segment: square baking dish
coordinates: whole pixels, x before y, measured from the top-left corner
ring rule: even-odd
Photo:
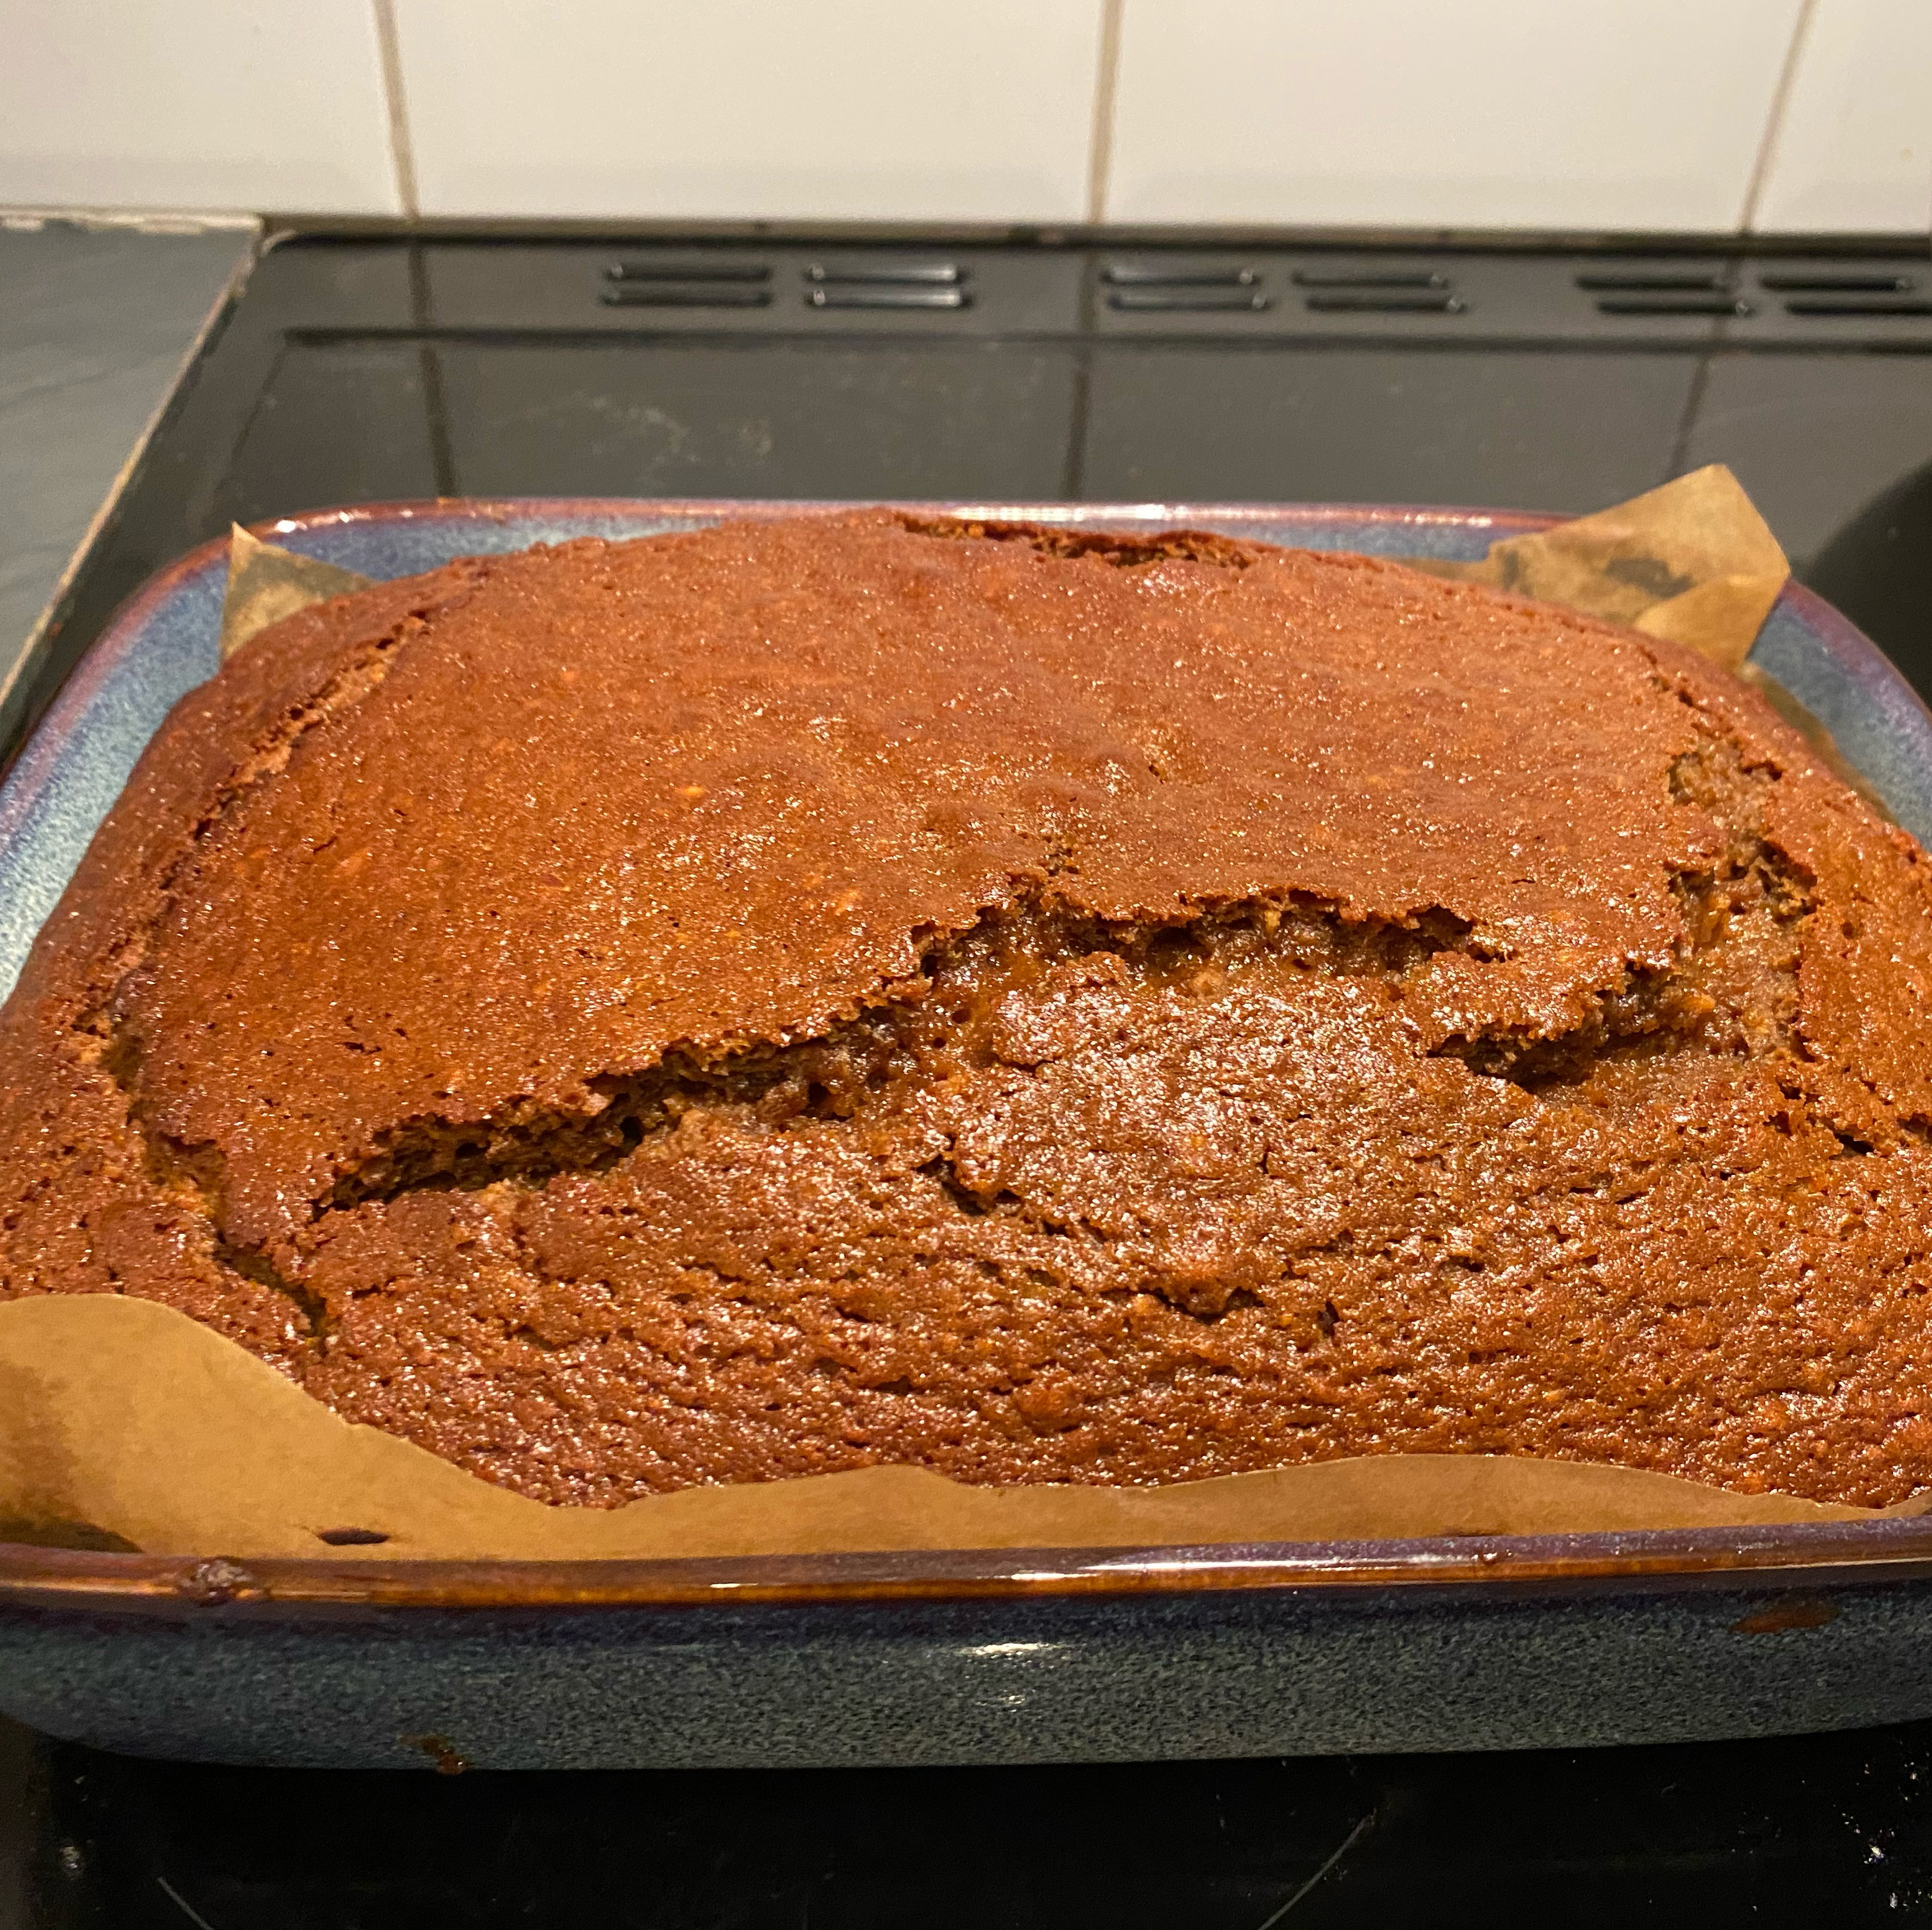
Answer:
[[[1932,1522],[1905,1519],[1745,1529],[1383,1541],[580,1562],[194,1559],[0,1544],[0,1709],[56,1736],[138,1754],[260,1765],[532,1768],[1013,1763],[1546,1746],[1735,1737],[1850,1727],[1932,1715]],[[179,560],[136,596],[88,653],[0,788],[0,991],[6,987],[148,738],[176,698],[214,672],[227,545],[213,543]],[[832,505],[561,500],[433,502],[315,512],[258,527],[265,539],[379,579],[417,573],[456,557],[591,535],[620,539]],[[1932,842],[1932,716],[1876,648],[1816,596],[1788,586],[1752,655],[1825,724],[1905,828]],[[1560,519],[1514,512],[1301,506],[920,504],[920,509],[1120,530],[1186,526],[1286,545],[1463,560]]]

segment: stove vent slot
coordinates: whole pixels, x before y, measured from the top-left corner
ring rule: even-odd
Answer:
[[[1634,294],[1701,293],[1729,294],[1730,284],[1724,274],[1716,272],[1639,271],[1589,271],[1575,276],[1575,286],[1585,292]]]
[[[1712,294],[1640,293],[1600,296],[1594,305],[1600,314],[1622,317],[1747,317],[1756,312],[1751,303],[1727,292]]]
[[[1305,292],[1302,300],[1306,310],[1316,314],[1431,314],[1456,315],[1466,312],[1466,305],[1454,294],[1453,281],[1444,273],[1429,269],[1336,266],[1295,269],[1290,279]]]
[[[834,310],[959,311],[973,305],[965,271],[956,263],[945,261],[864,263],[840,265],[810,264],[802,271],[804,302],[812,308]]]
[[[1917,285],[1913,278],[1900,274],[1806,272],[1800,274],[1763,274],[1759,278],[1760,286],[1768,291],[1786,294],[1904,295],[1913,293]]]
[[[1298,287],[1320,290],[1445,290],[1451,286],[1448,277],[1432,271],[1393,271],[1336,269],[1297,269],[1290,278]]]
[[[1754,312],[1750,305],[1737,296],[1727,270],[1645,267],[1622,269],[1606,268],[1588,269],[1574,276],[1574,287],[1596,297],[1593,307],[1600,315],[1632,317],[1745,317]]]
[[[600,298],[606,305],[623,307],[704,308],[748,308],[768,306],[772,297],[769,288],[744,284],[640,284],[622,283],[606,288]]]
[[[1253,287],[1258,286],[1262,278],[1256,270],[1247,267],[1215,268],[1138,263],[1110,263],[1102,270],[1102,281],[1113,286],[1168,288]]]
[[[1467,305],[1448,289],[1407,292],[1391,289],[1312,292],[1304,297],[1305,308],[1316,313],[1425,314],[1458,315],[1466,312]]]
[[[836,266],[812,264],[802,272],[808,284],[831,287],[957,286],[966,279],[964,270],[950,261]]]
[[[1106,286],[1108,307],[1122,312],[1260,312],[1270,306],[1258,272],[1250,266],[1154,262],[1112,262],[1102,268],[1100,278]]]
[[[1787,314],[1799,317],[1860,317],[1869,319],[1932,316],[1932,299],[1842,296],[1836,298],[1819,297],[1786,300],[1784,305]]]
[[[613,282],[664,283],[766,283],[771,279],[771,269],[768,264],[747,262],[670,263],[658,261],[635,261],[616,263],[605,270],[606,278]]]
[[[1782,305],[1786,314],[1799,318],[1841,317],[1876,319],[1932,317],[1932,298],[1918,293],[1919,279],[1913,275],[1896,270],[1852,268],[1836,270],[1814,268],[1761,272],[1758,278],[1760,288],[1785,298]]]
[[[1176,284],[1110,289],[1107,299],[1109,308],[1124,312],[1261,312],[1270,306],[1270,297],[1259,288],[1240,286]]]
[[[812,287],[806,291],[804,299],[812,307],[820,309],[926,311],[962,310],[970,305],[970,294],[962,287],[840,284]]]
[[[1727,269],[1677,269],[1648,266],[1626,269],[1599,268],[1580,272],[1574,277],[1574,287],[1596,297],[1594,305],[1598,314],[1615,317],[1744,317],[1754,311],[1735,293]]]
[[[705,308],[748,308],[768,305],[771,299],[770,266],[760,263],[627,261],[607,267],[600,299],[607,305],[627,307]]]

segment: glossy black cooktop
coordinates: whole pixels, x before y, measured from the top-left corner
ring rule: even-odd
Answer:
[[[14,1836],[0,1851],[0,1919],[63,1930],[1669,1930],[1747,1925],[1792,1930],[1932,1922],[1932,1724],[1798,1741],[1510,1755],[987,1769],[558,1775],[256,1772],[137,1763],[5,1736],[0,1752]]]
[[[1932,263],[1917,253],[1777,254],[1312,248],[309,238],[269,251],[172,407],[70,592],[17,704],[0,719],[1,758],[119,601],[154,569],[228,525],[329,503],[453,494],[1412,501],[1588,510],[1714,459],[1736,469],[1804,572],[1932,690]],[[1806,1740],[1514,1756],[961,1770],[457,1776],[230,1770],[115,1760],[0,1726],[0,1925],[285,1930],[524,1925],[824,1930],[1432,1926],[1932,1924],[1932,1724]]]

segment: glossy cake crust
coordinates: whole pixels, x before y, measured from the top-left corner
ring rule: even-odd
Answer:
[[[0,1025],[0,1293],[118,1291],[170,1301],[272,1361],[330,1406],[541,1499],[602,1505],[685,1486],[913,1461],[968,1481],[1162,1482],[1366,1451],[1472,1451],[1580,1457],[1869,1505],[1932,1487],[1932,1407],[1922,1386],[1932,1271],[1932,909],[1923,854],[1836,782],[1753,695],[1681,650],[1584,618],[1380,563],[1189,536],[1112,539],[872,512],[477,560],[315,607],[257,638],[170,717],[43,935]]]

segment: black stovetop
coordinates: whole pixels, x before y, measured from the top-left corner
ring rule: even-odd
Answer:
[[[259,1771],[147,1763],[54,1745],[0,1747],[0,1771],[22,1838],[0,1841],[0,1881],[26,1900],[20,1921],[46,1930],[1678,1930],[1750,1925],[1779,1930],[1932,1922],[1932,1724],[1802,1740],[1557,1753],[1010,1769],[533,1774]]]
[[[1736,469],[1806,574],[1932,692],[1932,266],[1923,248],[1891,254],[1098,246],[301,238],[272,249],[169,411],[0,723],[0,761],[118,603],[149,572],[227,526],[329,503],[447,494],[1435,502],[1586,511],[1715,459]],[[0,1729],[0,1926],[1000,1926],[1532,1925],[1932,1923],[1932,1724],[1812,1739],[1512,1756],[955,1770],[463,1775],[248,1771],[134,1763]]]

